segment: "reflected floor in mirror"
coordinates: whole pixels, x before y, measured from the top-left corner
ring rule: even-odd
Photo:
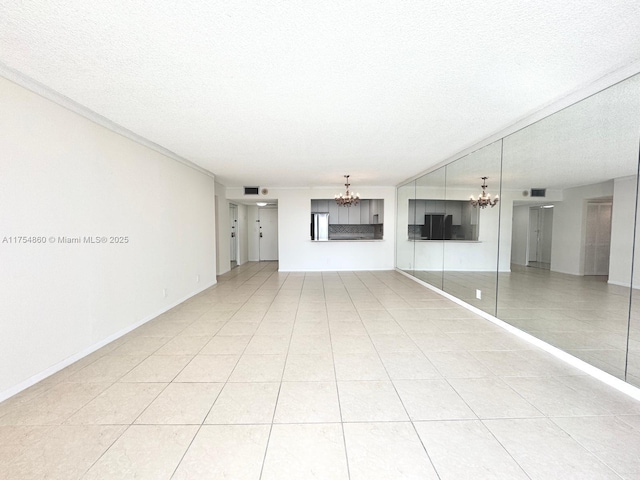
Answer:
[[[219,278],[218,284],[14,397],[0,404],[0,460],[3,478],[169,478],[321,479],[596,478],[640,478],[640,403],[594,379],[397,272],[281,273],[276,262],[242,264]],[[568,286],[539,303],[562,310],[562,302],[573,297],[573,317],[563,310],[561,317],[585,328],[601,328],[590,303],[575,309],[575,294]],[[525,309],[515,303],[505,308],[528,313],[514,319],[535,321],[546,318],[529,295]],[[510,286],[517,295],[527,289],[512,276]],[[602,286],[596,281],[584,301],[597,297]],[[617,308],[615,297],[597,302]]]
[[[579,276],[556,273],[543,268],[527,267],[512,265],[512,273],[500,273],[498,279],[498,292],[497,315],[495,307],[496,297],[495,292],[496,274],[489,272],[438,272],[409,272],[417,277],[492,315],[621,379],[625,379],[625,365],[628,360],[627,382],[640,386],[640,379],[632,374],[640,371],[640,337],[632,335],[629,341],[629,355],[626,357],[629,310],[629,288],[608,284],[606,276]],[[632,318],[640,318],[640,305],[634,305],[631,311]],[[482,299],[476,299],[476,289],[482,289]]]
[[[512,265],[512,272],[499,274],[497,317],[623,380],[625,372],[630,294],[629,288],[607,283],[607,276],[579,276],[563,274],[540,269]],[[640,366],[640,343],[632,338],[629,341],[629,371],[637,371]],[[638,379],[628,376],[627,381],[638,386]]]

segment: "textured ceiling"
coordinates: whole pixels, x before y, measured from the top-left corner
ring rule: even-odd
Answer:
[[[640,4],[637,0],[437,1],[412,0],[352,1],[337,0],[297,1],[138,0],[134,2],[97,0],[18,1],[0,0],[0,62],[141,136],[213,172],[225,185],[313,186],[342,185],[342,174],[350,173],[354,185],[394,185],[494,133],[546,105],[640,59]]]

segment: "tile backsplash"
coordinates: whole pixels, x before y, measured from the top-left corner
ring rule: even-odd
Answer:
[[[368,240],[383,239],[383,224],[329,224],[329,240]]]

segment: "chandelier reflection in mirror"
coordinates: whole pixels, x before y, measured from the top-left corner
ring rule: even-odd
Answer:
[[[485,176],[486,177],[481,177],[484,183],[481,185],[482,191],[477,200],[471,194],[469,201],[474,207],[478,206],[481,208],[485,208],[488,206],[494,207],[498,202],[499,198],[497,194],[492,201],[491,195],[486,192],[487,185],[486,184],[486,180],[489,178]]]
[[[350,185],[349,180],[350,175],[343,175],[346,179],[345,188],[346,186],[346,191],[343,195],[342,193],[334,196],[335,200],[338,205],[343,206],[349,207],[353,205],[358,205],[360,198],[359,194],[350,192],[349,189]]]

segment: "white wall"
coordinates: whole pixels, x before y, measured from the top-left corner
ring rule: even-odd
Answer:
[[[212,177],[151,150],[4,79],[0,79],[0,156],[0,262],[2,266],[0,314],[0,401],[198,292],[215,283],[214,181]],[[64,237],[104,236],[127,236],[127,244],[62,244],[57,239]],[[14,236],[42,236],[48,240],[43,244],[12,244],[1,241]]]
[[[239,244],[238,261],[238,265],[241,265],[247,262],[249,257],[248,250],[248,208],[246,205],[238,204],[238,225],[237,232]]]
[[[631,264],[635,219],[636,197],[636,184],[637,180],[635,176],[614,179],[614,195],[612,213],[612,222],[609,267],[609,283],[625,286],[630,286],[631,270]],[[636,267],[634,273],[634,288],[640,287],[640,273]],[[640,243],[637,243],[634,257],[640,258]]]
[[[215,187],[217,202],[216,201],[217,233],[217,274],[221,275],[230,271],[230,227],[229,202],[226,198],[226,190],[225,186],[216,182]]]
[[[309,188],[281,189],[268,187],[269,197],[278,202],[279,267],[280,271],[390,270],[394,268],[395,218],[395,187],[358,187],[361,198],[384,198],[384,239],[380,241],[343,241],[315,242],[311,241],[309,232],[311,205],[311,199],[326,198],[333,198],[337,188]],[[257,219],[258,209],[250,205],[248,214],[249,232],[249,258],[257,260],[257,230],[252,233],[252,225],[257,225],[254,220]],[[240,188],[227,188],[227,197],[240,199],[243,195]]]
[[[575,275],[584,275],[584,252],[586,221],[586,203],[588,199],[593,199],[614,196],[614,181],[609,181],[601,183],[563,190],[563,202],[554,203],[552,248],[551,263],[551,271]]]
[[[529,222],[529,212],[530,206],[526,205],[514,206],[513,211],[512,238],[511,247],[511,262],[514,264],[526,266],[527,264],[527,249]]]

